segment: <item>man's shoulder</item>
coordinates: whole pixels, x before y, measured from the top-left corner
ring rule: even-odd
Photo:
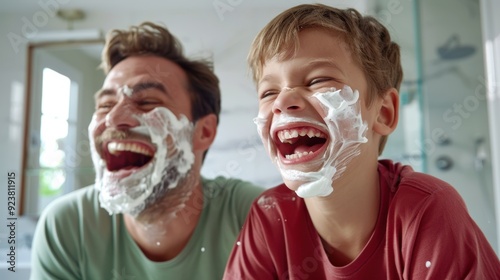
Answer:
[[[92,185],[71,192],[64,195],[56,199],[47,206],[43,211],[42,217],[50,219],[57,218],[65,218],[71,219],[75,217],[75,215],[79,215],[90,212],[94,212],[99,211],[100,206],[99,205],[98,192]]]
[[[203,178],[203,186],[204,186],[206,195],[213,196],[217,195],[217,196],[221,195],[227,197],[246,197],[253,200],[260,194],[265,190],[262,187],[258,186],[251,182],[235,178],[229,178],[220,176],[212,179]]]

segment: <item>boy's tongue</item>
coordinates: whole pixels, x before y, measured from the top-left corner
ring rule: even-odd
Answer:
[[[294,153],[297,154],[297,153],[312,152],[310,151],[314,152],[321,148],[321,146],[324,144],[315,144],[311,146],[305,145],[300,145],[295,148]]]

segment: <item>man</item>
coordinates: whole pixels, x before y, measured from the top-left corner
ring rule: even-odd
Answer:
[[[500,261],[483,234],[468,213],[464,202],[452,186],[434,177],[413,171],[411,167],[378,158],[388,138],[398,123],[398,92],[402,77],[399,46],[391,40],[388,30],[372,17],[364,16],[352,9],[341,9],[317,4],[292,7],[272,19],[256,37],[250,51],[249,60],[257,87],[259,102],[259,114],[256,121],[264,145],[281,172],[285,184],[265,191],[254,204],[228,263],[224,279],[495,279],[500,279]]]
[[[108,36],[103,55],[103,67],[107,75],[101,90],[96,93],[96,110],[89,126],[92,156],[96,171],[96,184],[74,192],[56,201],[46,209],[40,218],[34,238],[31,279],[221,279],[229,253],[253,200],[262,190],[248,183],[219,177],[213,180],[201,178],[200,172],[205,154],[215,138],[220,108],[220,93],[217,78],[208,62],[190,60],[183,56],[181,44],[167,29],[151,23],[144,23],[127,30],[113,30]]]

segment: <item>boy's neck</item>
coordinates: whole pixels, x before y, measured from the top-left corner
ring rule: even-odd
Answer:
[[[378,173],[378,162],[374,162],[377,166],[359,166],[359,170],[365,170],[362,174],[355,171],[349,174],[344,174],[341,179],[334,182],[334,189],[333,193],[326,197],[306,198],[305,202],[314,225],[319,235],[323,241],[326,252],[333,251],[335,255],[330,255],[330,259],[333,265],[343,266],[349,263],[357,257],[370,238],[375,227],[378,216],[380,200],[380,193]]]

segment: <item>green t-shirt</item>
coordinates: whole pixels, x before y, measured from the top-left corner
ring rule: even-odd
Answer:
[[[149,260],[142,252],[127,231],[122,214],[110,215],[99,204],[98,191],[92,186],[75,191],[57,200],[45,209],[38,222],[33,244],[31,279],[70,280],[74,279],[107,280],[180,279],[221,279],[228,258],[237,236],[245,220],[253,200],[261,193],[262,189],[243,181],[219,177],[213,180],[203,179],[204,200],[202,214],[190,240],[180,254],[170,261],[156,262]]]

